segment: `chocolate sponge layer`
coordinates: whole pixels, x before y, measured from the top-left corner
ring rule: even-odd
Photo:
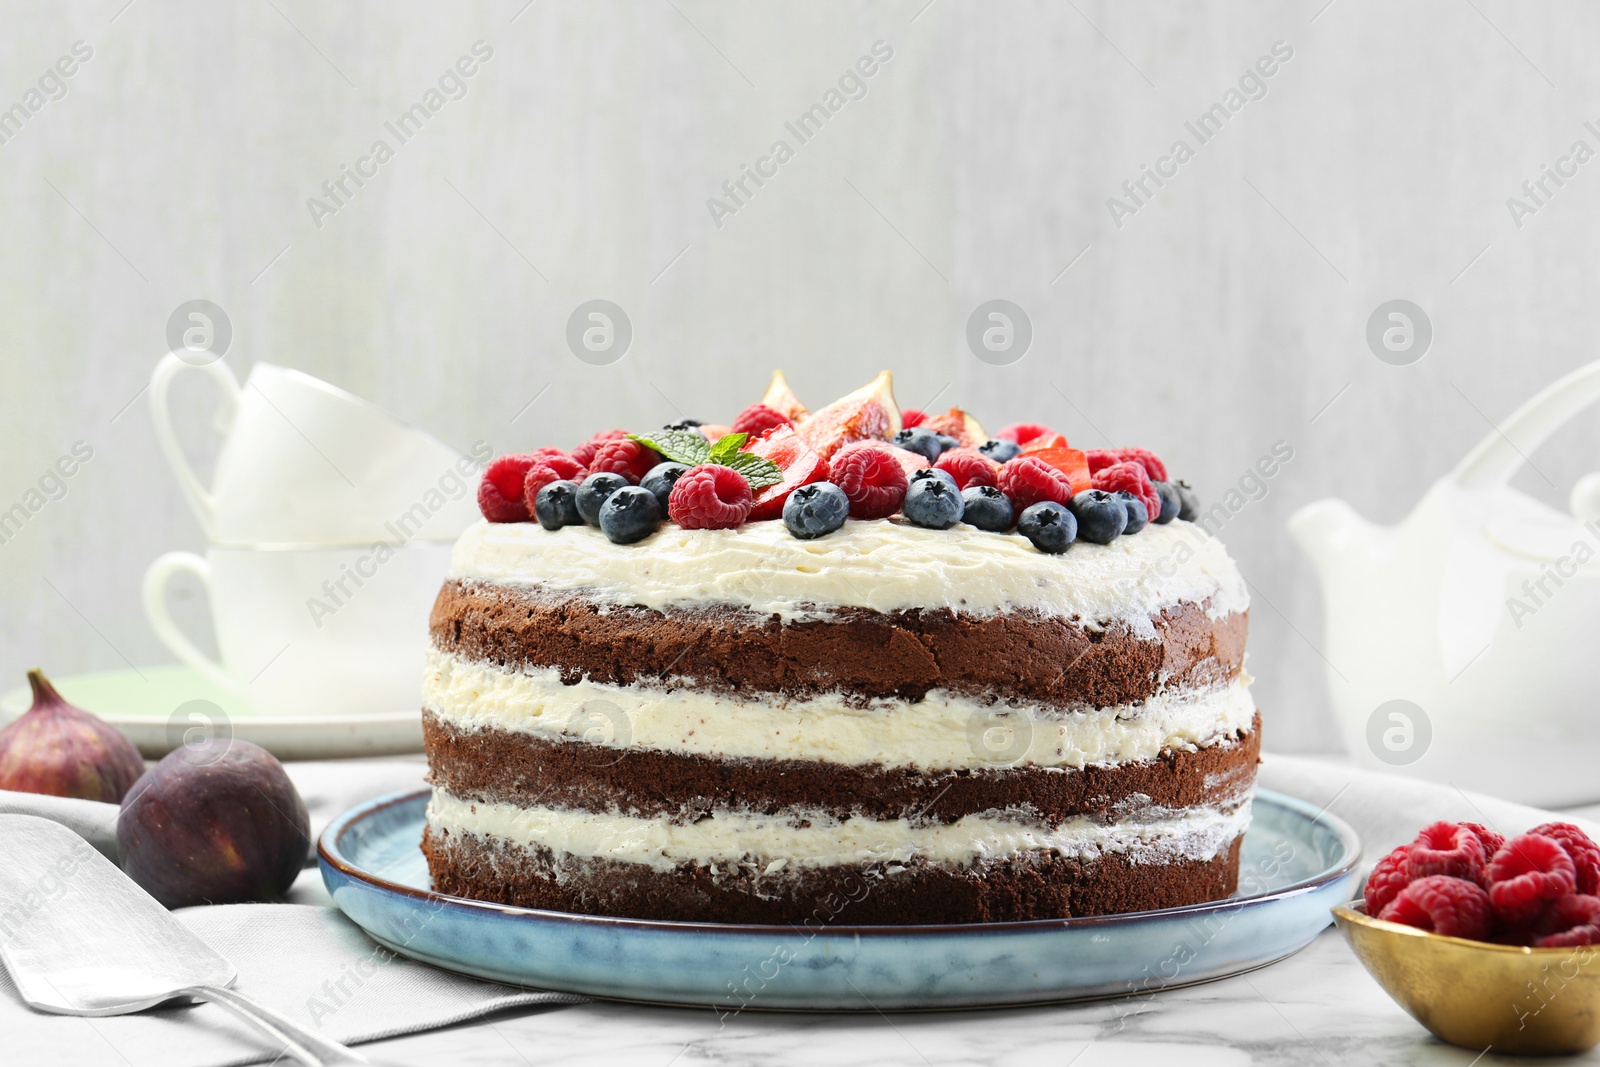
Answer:
[[[1160,688],[1213,685],[1236,677],[1242,665],[1248,621],[1246,612],[1211,620],[1203,604],[1185,603],[1152,617],[1156,639],[1141,639],[1123,622],[1098,630],[1069,619],[1032,613],[961,614],[942,609],[882,613],[856,608],[836,608],[824,619],[781,620],[728,608],[660,611],[642,607],[608,605],[568,592],[552,592],[532,586],[450,581],[441,589],[430,618],[431,640],[440,650],[502,666],[556,667],[568,683],[584,678],[611,684],[654,683],[680,678],[717,691],[809,695],[829,691],[917,700],[936,687],[984,699],[996,697],[1049,706],[1110,706],[1144,701]]]
[[[731,759],[630,748],[615,748],[575,739],[555,740],[510,730],[490,729],[462,731],[430,712],[423,715],[431,782],[462,798],[526,806],[537,805],[689,822],[714,809],[773,814],[818,810],[841,820],[857,815],[880,820],[905,818],[917,823],[952,823],[969,814],[1009,810],[1052,825],[1084,814],[1111,822],[1145,807],[1180,809],[1198,805],[1219,806],[1253,788],[1260,743],[1259,714],[1251,731],[1226,743],[1194,751],[1168,751],[1151,760],[1077,770],[992,766],[938,772],[797,760]]]

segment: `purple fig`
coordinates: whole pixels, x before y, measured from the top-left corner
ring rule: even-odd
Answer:
[[[144,761],[132,743],[120,732],[96,716],[66,702],[37,668],[27,673],[34,699],[29,710],[0,731],[0,789],[118,803],[144,771]]]
[[[116,827],[122,869],[167,908],[204,903],[230,903],[281,900],[304,866],[310,850],[309,818],[305,804],[278,760],[260,746],[238,739],[218,737],[184,745],[170,753],[142,777],[124,799]]]

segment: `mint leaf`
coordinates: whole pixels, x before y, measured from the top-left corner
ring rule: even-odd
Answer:
[[[712,447],[702,434],[693,430],[679,430],[664,428],[647,435],[629,434],[629,438],[654,450],[668,459],[691,466],[714,462],[711,458]]]
[[[663,429],[647,434],[628,434],[629,438],[654,450],[669,459],[692,467],[710,463],[727,466],[745,476],[754,492],[783,481],[783,472],[772,460],[739,450],[749,437],[746,433],[727,434],[712,445],[698,431]]]
[[[731,465],[731,460],[739,454],[741,448],[748,439],[748,434],[742,433],[731,433],[722,437],[711,445],[708,461],[716,464]]]
[[[780,483],[783,479],[783,474],[780,468],[769,459],[746,452],[738,452],[724,464],[744,475],[750,483],[753,492]]]

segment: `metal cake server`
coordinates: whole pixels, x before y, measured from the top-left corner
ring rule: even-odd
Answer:
[[[162,906],[74,832],[50,820],[26,815],[0,815],[0,956],[26,1004],[46,1012],[86,1016],[107,1016],[135,1012],[181,997],[210,1001],[250,1022],[288,1055],[312,1067],[369,1062],[354,1051],[312,1033],[230,988],[238,975],[234,967],[175,919]]]

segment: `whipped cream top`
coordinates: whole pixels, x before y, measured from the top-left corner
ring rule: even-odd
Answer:
[[[535,585],[554,590],[582,592],[601,601],[661,609],[728,605],[789,619],[817,617],[834,607],[857,607],[881,611],[945,608],[975,615],[1022,609],[1079,619],[1090,628],[1111,621],[1125,621],[1141,636],[1154,637],[1150,615],[1182,602],[1206,603],[1213,619],[1248,609],[1246,584],[1220,542],[1190,522],[1153,525],[1104,546],[1080,541],[1060,556],[1039,552],[1023,536],[988,532],[964,525],[934,531],[895,520],[850,520],[836,533],[810,541],[795,538],[780,521],[753,522],[732,530],[688,530],[669,523],[637,545],[612,545],[596,527],[576,526],[549,532],[536,523],[474,524],[456,542],[450,578]]]

